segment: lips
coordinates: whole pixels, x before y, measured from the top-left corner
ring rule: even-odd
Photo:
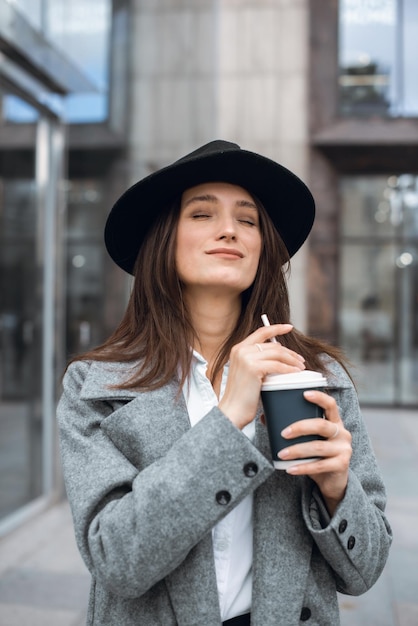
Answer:
[[[225,255],[233,257],[243,258],[245,256],[239,250],[230,248],[218,248],[207,251],[206,254],[213,255]]]

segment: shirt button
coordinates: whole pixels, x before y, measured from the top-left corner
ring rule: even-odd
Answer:
[[[343,519],[340,523],[338,529],[340,534],[344,533],[347,527],[347,520]]]
[[[352,550],[354,548],[355,544],[356,541],[354,536],[350,536],[348,540],[347,545],[348,550]]]
[[[227,540],[219,540],[215,545],[216,549],[220,551],[224,551],[228,548],[228,544],[229,545]]]
[[[217,503],[221,505],[228,505],[231,499],[231,494],[227,491],[218,491],[216,495],[216,499]]]
[[[250,463],[245,464],[243,469],[245,476],[250,477],[254,477],[258,472],[258,468],[257,464],[253,462],[248,462]]]
[[[311,615],[311,610],[307,607],[303,607],[301,612],[300,619],[302,621],[306,621],[310,619]]]

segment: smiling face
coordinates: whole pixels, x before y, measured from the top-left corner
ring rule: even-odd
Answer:
[[[221,292],[225,290],[230,293],[237,294],[241,293],[251,285],[255,277],[260,257],[262,241],[260,230],[258,209],[251,195],[243,188],[227,183],[202,183],[185,191],[182,196],[176,243],[176,269],[186,291],[190,293],[194,290],[211,288]]]

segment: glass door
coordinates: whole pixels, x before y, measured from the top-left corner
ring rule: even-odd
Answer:
[[[0,126],[2,137],[0,148],[0,452],[0,529],[5,519],[18,514],[37,500],[50,497],[53,488],[55,373],[59,343],[55,336],[59,309],[56,286],[60,263],[57,253],[58,223],[59,213],[58,182],[62,165],[63,142],[62,132],[58,123],[0,85]],[[13,112],[13,122],[8,115],[8,109]],[[16,138],[22,141],[17,145]]]
[[[5,516],[40,494],[42,490],[41,481],[42,416],[41,411],[41,328],[39,316],[41,309],[39,294],[39,275],[36,263],[37,209],[35,179],[28,174],[26,178],[7,178],[2,175],[0,225],[1,238],[0,247],[0,291],[2,295],[0,304],[0,517]]]
[[[341,184],[342,199],[340,285],[340,342],[354,365],[353,371],[361,400],[365,402],[379,404],[418,405],[418,176],[406,174],[400,176],[380,177],[346,177]]]

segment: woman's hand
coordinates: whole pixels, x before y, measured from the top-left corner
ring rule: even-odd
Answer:
[[[289,467],[287,473],[294,475],[307,475],[317,484],[326,503],[329,513],[333,514],[338,504],[344,496],[348,480],[349,465],[352,453],[351,440],[351,433],[346,430],[339,414],[338,408],[334,398],[320,391],[307,391],[303,394],[307,400],[318,405],[323,408],[326,419],[316,418],[298,421],[292,424],[282,432],[282,436],[289,441],[290,446],[279,453],[279,457],[284,460],[290,460],[300,458],[322,457],[316,461]],[[312,434],[320,435],[325,439],[292,445],[291,438]]]
[[[289,324],[276,324],[266,327],[261,327],[241,342],[233,347],[231,351],[228,379],[223,397],[218,406],[227,417],[240,429],[247,425],[255,416],[260,400],[261,385],[264,377],[268,374],[288,373],[301,371],[305,369],[304,360],[302,356],[278,343],[269,342],[273,337],[286,334],[292,330],[293,326]]]

